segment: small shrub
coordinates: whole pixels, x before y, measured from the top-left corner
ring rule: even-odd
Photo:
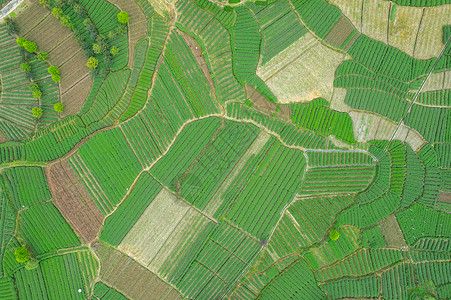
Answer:
[[[61,81],[61,76],[59,75],[52,75],[52,79],[54,82],[58,82]]]
[[[37,56],[40,61],[47,62],[48,58],[49,58],[49,54],[47,52],[41,51],[37,54]]]
[[[36,83],[30,83],[29,87],[31,92],[32,92],[33,98],[40,98],[42,95],[42,93],[39,87]]]
[[[340,235],[339,234],[337,230],[333,230],[329,233],[331,234],[329,235],[331,239],[332,240],[334,241],[338,239]]]
[[[125,23],[129,22],[130,18],[128,13],[124,11],[120,11],[122,12],[118,13],[117,17],[119,22],[123,24],[127,24]]]
[[[115,56],[119,53],[119,49],[117,47],[113,46],[110,50],[110,54],[114,56]]]
[[[59,68],[55,66],[52,66],[48,67],[48,73],[52,75],[59,75],[60,73]]]
[[[27,62],[25,62],[20,65],[22,66],[20,66],[23,71],[27,72],[31,72],[31,65]]]
[[[36,43],[29,41],[28,41],[24,43],[24,47],[29,53],[33,53],[37,51],[37,47]]]
[[[27,270],[31,270],[35,269],[39,266],[39,262],[36,258],[32,258],[26,262],[25,267]]]
[[[96,69],[98,65],[98,59],[94,57],[91,56],[88,60],[86,65],[87,65],[88,68],[92,69]]]
[[[45,7],[49,7],[49,0],[39,0],[39,3]]]
[[[32,113],[33,117],[38,118],[40,118],[42,116],[43,112],[43,110],[42,109],[38,107],[34,107],[33,109],[32,107]]]
[[[59,113],[61,113],[63,111],[64,105],[60,102],[56,103],[54,106],[54,110]]]
[[[16,257],[16,261],[20,263],[24,263],[28,261],[30,258],[30,254],[25,246],[21,246],[16,248],[15,247],[14,253]]]
[[[61,17],[60,21],[62,25],[72,30],[74,27],[73,23],[71,21],[70,17],[67,15],[65,15]]]
[[[127,33],[127,26],[124,24],[118,24],[118,25],[115,30],[117,35],[122,35]]]
[[[52,9],[52,13],[55,18],[60,19],[62,17],[63,13],[62,9],[57,7],[56,7]]]
[[[24,47],[24,44],[28,41],[24,38],[18,38],[17,37],[16,42],[20,47]]]
[[[7,18],[4,19],[6,24],[6,27],[8,34],[13,35],[17,33],[18,31],[18,29],[15,23],[12,19],[7,17]]]

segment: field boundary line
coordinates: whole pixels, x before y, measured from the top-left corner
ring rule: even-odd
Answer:
[[[435,62],[433,66],[422,83],[419,89],[418,90],[415,94],[407,111],[398,123],[398,124],[392,136],[384,150],[384,151],[381,157],[385,156],[388,149],[393,141],[395,136],[399,129],[404,123],[405,118],[409,115],[413,106],[417,100],[419,96],[427,81],[433,72],[444,53],[451,41],[451,37],[449,37],[448,40],[442,49]]]

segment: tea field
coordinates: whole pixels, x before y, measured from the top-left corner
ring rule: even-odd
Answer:
[[[451,0],[22,0],[14,12],[0,22],[0,299],[99,299],[179,300],[184,299],[276,300],[297,299],[451,299]]]

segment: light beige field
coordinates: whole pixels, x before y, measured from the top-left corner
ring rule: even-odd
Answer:
[[[351,0],[353,1],[345,0],[332,0],[328,2],[330,2],[339,8],[344,15],[350,20],[359,31],[361,31],[362,4],[364,0]]]
[[[390,1],[376,0],[331,0],[330,2],[338,7],[346,17],[348,17],[355,27],[363,33],[374,39],[381,41],[397,48],[419,59],[427,59],[438,55],[443,46],[442,39],[442,29],[443,25],[451,24],[451,5],[443,5],[435,7],[424,7],[426,8],[402,6],[398,5],[395,13],[394,20],[390,20],[390,12],[394,5]]]
[[[414,53],[416,39],[421,19],[422,19],[423,11],[421,8],[401,6],[397,6],[394,19],[389,21],[389,29],[388,44],[397,48],[412,56]]]
[[[387,38],[389,18],[389,14],[391,2],[379,0],[365,0],[363,4],[362,17],[362,33],[372,38],[382,42],[387,43]]]
[[[276,56],[263,66],[257,67],[257,75],[262,78],[281,103],[309,101],[318,97],[322,97],[330,101],[332,95],[334,75],[335,70],[344,59],[344,55],[323,46],[312,34],[308,33]]]
[[[157,196],[147,208],[133,227],[124,238],[118,248],[119,250],[123,251],[133,257],[139,262],[146,266],[150,263],[171,233],[190,208],[190,206],[181,200],[178,200],[176,196],[164,188],[163,188]]]
[[[422,92],[434,91],[438,90],[447,89],[451,89],[451,71],[449,70],[445,71],[431,74],[431,75],[426,82],[422,90]]]
[[[386,243],[388,247],[393,248],[400,248],[407,247],[404,237],[403,233],[394,214],[391,214],[379,222],[380,229]]]
[[[202,230],[211,221],[188,203],[181,199],[177,199],[170,191],[163,189],[152,202],[118,247],[118,249],[132,257],[138,262],[153,272],[158,274],[160,269],[164,264],[173,268],[177,268],[177,264],[182,257],[186,246],[191,243],[201,234]]]
[[[364,142],[372,140],[390,140],[392,137],[397,127],[397,124],[385,118],[378,115],[362,112],[350,111],[350,115],[353,121],[354,133],[356,140],[360,142]],[[407,142],[412,148],[415,151],[421,148],[425,143],[425,142],[421,135],[416,131],[405,125],[401,125],[393,139]]]
[[[414,57],[420,59],[427,59],[432,57],[436,57],[444,46],[442,42],[442,26],[451,24],[451,5],[443,5],[441,6],[425,8],[423,18],[419,29],[417,41],[415,50]]]

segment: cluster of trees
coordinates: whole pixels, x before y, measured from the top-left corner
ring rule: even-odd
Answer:
[[[25,245],[15,248],[14,252],[16,259],[16,261],[22,264],[25,263],[25,267],[27,270],[31,270],[36,268],[39,266],[39,262],[37,258],[33,257]]]
[[[35,43],[24,38],[17,38],[16,41],[19,46],[23,48],[30,53],[34,53],[37,51],[37,47],[36,43]]]
[[[24,38],[17,38],[16,41],[21,48],[22,57],[22,61],[20,67],[25,73],[28,80],[30,80],[29,88],[32,94],[33,98],[38,99],[42,97],[42,92],[37,82],[33,82],[32,63],[37,60],[47,62],[49,56],[48,52],[40,51],[36,54],[37,50],[37,44]],[[54,82],[58,82],[61,80],[60,71],[58,67],[52,65],[48,67],[48,72],[52,75],[52,79]],[[32,110],[32,115],[36,118],[41,118],[43,114],[43,109],[39,107],[33,107]],[[61,102],[59,107],[55,105],[55,110],[60,113],[63,107]]]
[[[38,0],[45,7],[51,9],[53,16],[60,20],[62,24],[70,29],[83,50],[88,60],[86,65],[91,69],[91,74],[95,76],[100,73],[103,77],[113,64],[113,57],[119,53],[119,49],[117,47],[109,45],[109,41],[114,40],[117,36],[122,35],[127,33],[127,27],[126,23],[130,20],[130,18],[127,12],[121,12],[117,15],[118,21],[118,25],[105,36],[99,33],[99,31],[90,18],[85,8],[76,0],[54,0],[52,4],[49,0]],[[75,28],[69,16],[64,13],[66,6],[70,6],[74,11],[79,19],[83,20],[85,28],[85,34]],[[103,64],[99,64],[99,58],[103,58]],[[100,65],[104,68],[99,68]]]
[[[53,66],[48,67],[48,72],[51,76],[52,74],[52,80],[55,82],[59,82],[61,79],[60,75],[60,71],[58,67],[51,65]]]

